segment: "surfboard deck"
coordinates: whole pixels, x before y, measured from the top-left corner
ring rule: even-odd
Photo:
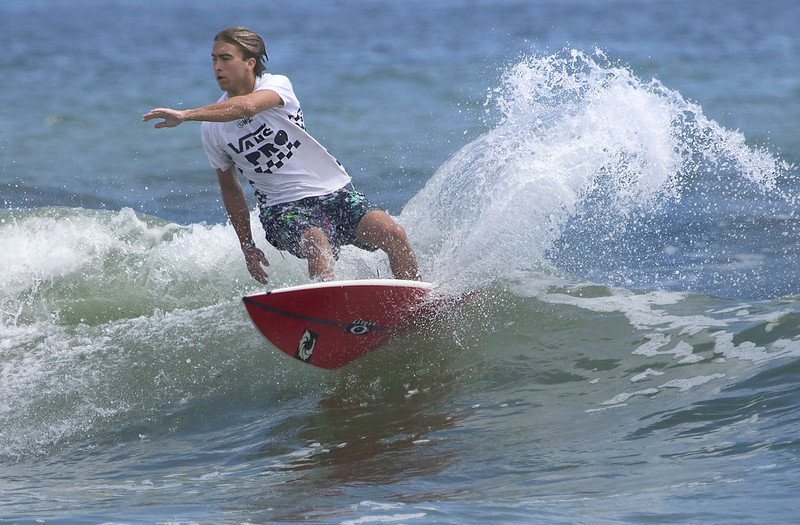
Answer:
[[[278,289],[260,294],[250,295],[243,298],[247,310],[256,327],[272,344],[285,353],[311,365],[327,369],[335,369],[345,365],[386,343],[390,339],[420,321],[436,313],[446,301],[435,293],[432,283],[405,280],[369,279],[317,283]]]

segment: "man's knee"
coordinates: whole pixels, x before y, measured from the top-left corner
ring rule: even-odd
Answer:
[[[400,225],[393,221],[386,226],[386,235],[389,240],[394,243],[405,243],[407,240],[407,235],[405,229]]]
[[[330,251],[330,243],[324,232],[319,227],[311,227],[301,237],[299,242],[300,246],[300,250],[306,257]]]
[[[386,212],[380,211],[373,211],[364,216],[357,231],[358,236],[369,243],[383,248],[387,244],[405,243],[407,238],[404,228],[394,221]]]

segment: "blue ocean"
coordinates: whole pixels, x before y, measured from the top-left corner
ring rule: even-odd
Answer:
[[[788,0],[342,0],[275,3],[208,0],[18,0],[0,5],[0,94],[0,524],[509,523],[580,524],[627,523],[796,523],[800,475],[800,179],[800,3]],[[229,25],[245,25],[265,37],[272,72],[289,76],[300,99],[308,130],[345,165],[357,188],[406,227],[426,278],[446,293],[480,296],[443,313],[336,372],[310,367],[279,352],[252,326],[240,298],[266,289],[249,276],[201,144],[198,123],[157,130],[140,116],[154,107],[191,108],[219,99],[210,59],[213,35]],[[247,188],[257,242],[271,261],[269,289],[308,283],[305,263],[267,245],[256,218],[256,204]],[[385,256],[345,247],[335,267],[340,279],[389,278]]]

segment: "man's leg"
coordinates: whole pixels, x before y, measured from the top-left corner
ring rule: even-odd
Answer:
[[[333,251],[329,239],[321,229],[317,227],[312,227],[303,234],[299,243],[300,251],[307,260],[310,279],[317,281],[330,281],[334,280],[333,264]]]
[[[373,210],[362,217],[356,230],[356,236],[360,242],[380,248],[388,255],[392,272],[395,278],[402,279],[417,280],[421,279],[415,254],[404,229],[391,218],[386,212],[379,210]]]

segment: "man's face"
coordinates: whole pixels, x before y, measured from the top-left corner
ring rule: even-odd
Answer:
[[[253,70],[255,63],[255,59],[244,60],[240,49],[234,44],[215,40],[212,52],[212,60],[216,79],[220,88],[232,95],[239,95],[249,93],[253,89],[252,80],[254,79]]]

